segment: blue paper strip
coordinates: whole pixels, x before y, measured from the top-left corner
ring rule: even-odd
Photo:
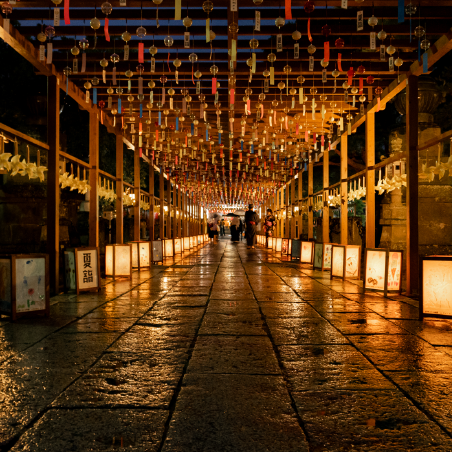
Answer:
[[[421,42],[419,38],[418,43],[418,60],[420,63],[421,59]]]
[[[140,118],[142,118],[143,114],[143,106],[141,102],[140,104]]]
[[[119,96],[118,101],[118,114],[122,114],[121,99]]]
[[[208,134],[208,130],[206,126],[205,136],[206,142],[209,140]]]
[[[158,124],[160,127],[161,123],[161,111],[159,111],[158,114]]]
[[[93,88],[93,104],[96,105],[97,103],[97,88]]]
[[[423,73],[427,73],[428,71],[428,54],[426,51],[423,55]]]
[[[179,119],[180,118],[176,117],[176,131],[179,131]]]
[[[405,19],[405,13],[404,0],[398,0],[398,23],[403,23]]]
[[[251,154],[254,154],[254,144],[252,144],[251,147]]]
[[[269,151],[269,160],[271,160],[271,148]]]
[[[219,133],[218,136],[218,143],[221,144],[221,133]]]
[[[304,170],[307,171],[307,163],[305,163],[305,165]]]
[[[194,134],[194,125],[192,122],[191,127],[191,133],[193,137]]]
[[[243,141],[241,141],[241,149],[243,152]]]

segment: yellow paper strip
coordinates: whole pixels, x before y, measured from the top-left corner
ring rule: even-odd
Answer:
[[[175,20],[181,20],[181,0],[175,0]]]
[[[274,68],[272,65],[270,68],[270,85],[274,85],[275,84],[274,81],[275,83],[274,76]]]
[[[210,42],[210,18],[207,18],[206,21],[206,42]]]
[[[252,53],[252,73],[255,73],[256,71],[256,54],[254,53]]]
[[[235,62],[236,60],[236,52],[237,54],[236,47],[236,40],[234,39],[232,39],[231,57],[231,60]]]

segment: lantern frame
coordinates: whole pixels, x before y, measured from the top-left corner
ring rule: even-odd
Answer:
[[[322,242],[314,242],[314,250],[313,267],[314,269],[318,269],[322,271],[324,270],[323,266],[324,248],[324,243]],[[315,260],[316,252],[316,248],[318,249],[319,246],[321,249],[321,264],[320,266],[316,266],[316,258]]]
[[[183,248],[184,252],[190,250],[190,238],[188,237],[183,237]]]
[[[420,285],[420,290],[419,319],[422,320],[426,317],[433,318],[452,319],[452,309],[450,314],[443,314],[427,312],[424,312],[425,308],[425,297],[424,280],[425,274],[424,263],[429,262],[441,262],[439,261],[448,262],[452,262],[452,256],[447,256],[434,255],[430,256],[425,256],[420,258],[419,272],[420,278],[419,277]],[[452,280],[451,285],[452,287]]]
[[[80,247],[74,249],[75,264],[76,284],[76,288],[77,296],[81,292],[97,292],[101,290],[101,286],[100,263],[100,254],[99,247]],[[96,251],[97,257],[96,261],[97,267],[97,285],[93,285],[92,287],[86,288],[80,288],[79,285],[78,256],[77,258],[79,252],[83,252],[86,251]]]
[[[173,239],[163,239],[163,254],[164,258],[170,258],[174,257],[174,244]]]
[[[291,260],[301,260],[301,245],[302,241],[298,239],[294,239],[292,240],[291,255]],[[295,254],[294,252],[295,249]]]
[[[110,276],[114,279],[117,277],[121,277],[130,278],[132,274],[132,248],[130,244],[106,244],[105,265],[105,272],[106,276]],[[129,266],[130,272],[128,273],[122,273],[118,274],[116,271],[116,248],[122,248],[128,247],[129,249],[130,262]],[[108,270],[107,261],[107,252],[110,247],[112,255],[112,268]]]
[[[328,243],[324,242],[323,244],[323,248],[322,267],[322,271],[330,271],[331,269],[331,265],[329,267],[325,265],[325,259],[326,255],[327,247],[331,247],[331,263],[332,265],[332,246],[337,244],[332,243]]]
[[[301,241],[300,263],[304,263],[312,265],[313,263],[314,247],[314,243],[316,242],[310,241]],[[303,245],[305,244],[309,244],[311,249],[311,251],[310,260],[303,260]]]
[[[273,237],[270,237],[269,235],[268,239],[267,248],[273,249]]]
[[[281,255],[291,255],[292,245],[292,239],[287,238],[283,238],[282,240],[281,251]],[[285,252],[283,251],[284,247],[284,243],[286,243],[286,250]]]
[[[400,250],[390,250],[383,248],[366,248],[365,258],[365,262],[363,278],[363,287],[365,291],[379,292],[383,292],[385,297],[387,298],[388,292],[401,294],[402,290],[402,279],[403,257],[403,252]],[[367,286],[368,276],[368,254],[370,251],[384,253],[385,266],[384,267],[384,278],[383,289],[375,288]],[[395,253],[400,254],[400,276],[399,289],[394,290],[388,289],[388,281],[389,261],[391,253]]]
[[[183,240],[180,238],[174,238],[174,255],[178,254],[182,254],[183,252]],[[179,248],[179,251],[177,251],[177,248]]]
[[[281,237],[277,237],[275,243],[275,247],[274,251],[278,253],[281,253],[282,249],[282,239]]]
[[[344,280],[346,272],[345,268],[346,260],[345,258],[346,254],[346,247],[345,245],[333,244],[332,248],[331,257],[330,279],[333,279],[333,277],[339,278]],[[333,273],[334,265],[335,248],[337,251],[340,247],[343,251],[342,275],[336,274]]]
[[[132,268],[138,268],[138,271],[141,271],[142,268],[150,268],[151,266],[151,243],[148,241],[130,241],[129,244],[131,244],[132,248]],[[141,265],[141,244],[147,244],[148,252],[148,261],[144,263],[146,264],[145,265]],[[137,262],[134,261],[134,248],[136,244],[136,252]]]
[[[344,279],[354,280],[359,279],[357,280],[361,279],[361,246],[359,245],[345,245],[345,255],[344,259],[345,263],[345,270]],[[357,268],[358,272],[357,276],[347,276],[347,268],[348,250],[353,250],[351,249],[355,250],[358,249],[358,259]]]
[[[161,240],[153,240],[152,243],[152,263],[155,263],[162,262],[163,265],[163,241]],[[160,250],[158,250],[161,257],[160,260],[156,255],[155,251],[156,251],[159,246],[160,248]]]

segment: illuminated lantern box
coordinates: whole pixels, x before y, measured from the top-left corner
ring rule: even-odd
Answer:
[[[290,239],[282,239],[282,243],[281,254],[284,255],[291,255],[292,244],[292,240]]]
[[[332,247],[331,270],[330,278],[336,277],[344,279],[345,277],[345,245],[337,245],[333,244]]]
[[[268,237],[268,241],[267,248],[268,248],[272,249],[273,245],[273,237]]]
[[[92,248],[76,248],[74,251],[75,257],[76,279],[76,286],[77,294],[83,291],[101,291],[100,264],[99,248],[94,247]]]
[[[299,259],[297,260],[301,259],[301,240],[295,239],[293,241],[292,239],[291,252],[291,258],[292,260]]]
[[[173,239],[163,239],[163,241],[164,257],[167,258],[174,257],[174,246]]]
[[[192,236],[190,238],[190,249],[194,248],[195,246],[195,238],[196,237]]]
[[[361,267],[361,246],[355,245],[346,245],[345,254],[345,278],[350,279],[360,279]]]
[[[16,255],[0,256],[0,313],[11,316],[12,320],[16,320],[19,317],[37,314],[43,314],[49,317],[50,309],[49,280],[49,259],[47,254],[38,254],[26,255],[18,254]]]
[[[301,263],[305,263],[312,264],[313,256],[314,252],[314,242],[302,241],[301,244],[301,257],[300,261]]]
[[[200,235],[197,236],[198,245],[201,245],[203,243],[202,236]]]
[[[334,244],[330,243],[323,243],[323,247],[322,266],[322,271],[329,270],[331,270],[332,262],[332,248]]]
[[[157,262],[162,262],[163,264],[163,241],[161,240],[154,240],[156,241],[152,241],[152,262],[156,263]]]
[[[174,253],[177,254],[181,254],[183,251],[183,243],[182,239],[178,238],[175,238],[174,241]]]
[[[133,241],[129,242],[132,248],[132,267],[140,270],[143,268],[149,268],[151,264],[151,246],[150,242],[146,241]]]
[[[106,245],[105,264],[105,268],[106,276],[119,277],[131,277],[132,271],[132,248],[130,244],[114,244],[110,245]]]
[[[424,317],[431,317],[452,318],[452,256],[438,256],[427,256],[420,259],[420,319]]]
[[[315,242],[314,245],[314,252],[313,265],[314,269],[318,269],[323,270],[323,256],[324,244],[320,242]]]
[[[276,238],[275,238],[273,242],[274,244],[274,248],[273,248],[275,252],[281,252],[282,248],[282,238],[278,237]]]
[[[375,249],[367,248],[365,258],[364,285],[364,290],[383,291],[386,297],[388,291],[401,293],[402,253],[401,251],[382,249]]]
[[[188,237],[184,237],[183,240],[183,250],[185,251],[189,251],[190,249],[190,238]]]
[[[207,242],[209,240],[208,235],[209,234],[204,234],[204,241]]]
[[[65,292],[76,291],[77,287],[76,278],[75,253],[75,249],[65,249],[64,252],[64,256],[65,278]]]

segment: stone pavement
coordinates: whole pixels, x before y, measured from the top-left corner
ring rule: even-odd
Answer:
[[[285,451],[452,451],[452,323],[448,321],[418,321],[416,301],[403,297],[387,299],[377,295],[363,295],[358,284],[329,279],[327,274],[290,262],[285,262],[266,249],[247,250],[245,245],[222,240],[162,266],[155,266],[149,271],[134,274],[132,280],[119,280],[106,284],[101,294],[66,295],[54,298],[50,318],[23,320],[11,324],[4,316],[0,321],[0,451],[179,451],[238,452]]]

